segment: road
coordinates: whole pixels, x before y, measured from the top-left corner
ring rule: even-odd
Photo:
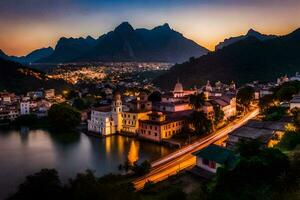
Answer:
[[[196,164],[196,158],[190,154],[201,149],[213,143],[226,136],[231,132],[236,129],[244,125],[245,123],[259,114],[259,110],[260,109],[256,108],[243,117],[231,123],[225,127],[219,130],[214,133],[202,138],[195,142],[158,160],[152,163],[151,166],[152,167],[150,172],[144,176],[137,179],[133,182],[136,189],[139,190],[143,188],[145,183],[149,181],[155,183],[163,180],[167,178],[172,175],[174,175],[180,171],[192,166]]]

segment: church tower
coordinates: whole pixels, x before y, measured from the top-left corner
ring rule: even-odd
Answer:
[[[116,91],[113,96],[112,109],[112,115],[113,123],[115,126],[115,128],[116,132],[120,132],[122,129],[122,102],[121,95],[119,91]]]

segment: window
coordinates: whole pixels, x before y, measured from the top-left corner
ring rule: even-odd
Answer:
[[[155,136],[157,136],[157,133],[155,133]]]
[[[209,160],[207,159],[202,159],[202,164],[208,166],[209,166]]]
[[[217,168],[216,167],[216,163],[212,161],[209,162],[209,167],[213,169]]]

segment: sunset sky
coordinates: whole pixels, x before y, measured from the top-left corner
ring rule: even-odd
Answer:
[[[174,29],[182,33],[187,37],[212,50],[217,43],[228,37],[243,34],[251,28],[266,34],[277,34],[281,35],[292,31],[300,26],[300,0],[106,0],[0,0],[0,48],[6,53],[10,55],[24,55],[35,49],[50,46],[54,47],[58,39],[63,36],[68,37],[84,37],[90,35],[96,38],[109,31],[122,22],[127,20],[135,28],[152,28],[167,22]]]

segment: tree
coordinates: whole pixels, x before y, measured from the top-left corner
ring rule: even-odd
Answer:
[[[237,143],[237,151],[242,157],[249,158],[256,155],[260,152],[261,144],[258,140],[254,140],[248,141],[242,140]]]
[[[295,108],[291,110],[293,117],[293,122],[299,131],[300,127],[300,109],[299,108]]]
[[[63,188],[57,172],[56,170],[52,169],[42,169],[41,171],[36,173],[32,175],[27,176],[25,181],[21,184],[19,185],[18,190],[18,191],[7,199],[11,200],[38,200],[42,199],[47,200],[59,199],[63,198]]]
[[[194,110],[199,111],[201,109],[205,102],[206,97],[205,97],[204,93],[199,93],[201,94],[191,95],[190,96],[190,104],[193,108]]]
[[[282,176],[287,173],[290,167],[289,161],[287,156],[277,149],[271,148],[260,149],[257,154],[247,157],[242,156],[237,164],[234,169],[230,170],[226,168],[218,168],[217,174],[216,178],[215,183],[210,193],[211,199],[224,199],[228,200],[251,199],[273,199],[269,198],[282,186],[279,181]]]
[[[201,134],[203,134],[208,133],[212,131],[212,124],[211,120],[210,120],[206,117],[205,113],[197,111],[194,111],[191,116],[190,120],[193,125],[194,128],[196,133]]]
[[[79,110],[83,110],[87,108],[86,102],[81,98],[75,98],[73,102],[72,106]]]
[[[225,115],[223,110],[221,110],[219,106],[214,105],[213,108],[214,106],[214,125],[218,125],[224,118]]]
[[[292,99],[293,95],[297,93],[297,89],[293,86],[289,85],[287,85],[282,87],[277,91],[276,95],[277,99],[281,101],[288,101]]]
[[[141,176],[146,174],[150,171],[151,167],[151,163],[150,162],[146,160],[147,161],[142,162],[140,165],[136,162],[134,163],[132,167],[132,171],[134,171],[136,175]]]
[[[238,91],[237,96],[237,100],[240,105],[244,108],[244,110],[248,107],[249,107],[251,102],[254,98],[254,91],[253,87],[247,86],[245,87],[244,87]]]
[[[159,91],[155,91],[148,96],[148,100],[152,102],[160,102],[161,100],[161,93]]]
[[[76,200],[91,199],[89,200],[96,199],[106,199],[105,196],[103,189],[94,174],[91,170],[87,170],[83,173],[78,173],[74,179],[70,179],[68,184],[66,188],[67,188],[67,192],[70,199]]]
[[[271,106],[272,106],[276,105],[274,103],[274,96],[272,95],[266,95],[262,97],[259,100],[259,105],[261,112],[263,112]]]
[[[49,122],[52,127],[53,128],[60,131],[71,131],[73,130],[80,124],[81,120],[81,114],[75,109],[74,108],[67,104],[56,104],[52,105],[48,112],[48,116]]]

